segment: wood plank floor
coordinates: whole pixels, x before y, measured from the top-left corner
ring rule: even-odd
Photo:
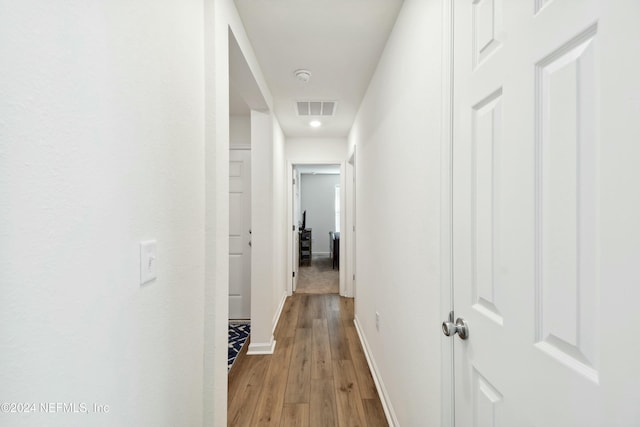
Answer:
[[[339,293],[339,270],[334,268],[332,258],[326,255],[314,254],[309,265],[300,265],[297,275],[298,277],[296,293],[325,294]]]
[[[273,355],[247,356],[245,346],[229,373],[228,426],[267,426],[331,427],[338,426],[387,426],[386,418],[353,323],[353,299],[342,298],[336,294],[317,295],[311,294],[295,294],[287,299],[275,335],[277,345]]]

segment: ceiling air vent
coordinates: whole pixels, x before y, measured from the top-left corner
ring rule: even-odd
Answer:
[[[297,101],[296,106],[297,116],[321,116],[326,117],[335,115],[336,107],[337,102],[333,101]]]

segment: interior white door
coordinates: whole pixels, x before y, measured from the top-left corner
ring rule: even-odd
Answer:
[[[249,319],[251,315],[251,249],[250,244],[251,234],[251,150],[231,150],[229,168],[229,319]]]
[[[453,274],[455,315],[468,321],[468,339],[455,338],[455,426],[601,427],[640,426],[640,339],[639,299],[640,295],[640,174],[640,84],[640,2],[627,0],[454,0]]]

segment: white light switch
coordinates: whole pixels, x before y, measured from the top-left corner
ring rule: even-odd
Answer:
[[[140,242],[140,285],[144,284],[156,279],[157,275],[156,243],[155,239],[148,241]]]

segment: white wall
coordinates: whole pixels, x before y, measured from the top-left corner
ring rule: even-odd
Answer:
[[[228,188],[230,123],[229,104],[230,30],[234,36],[268,110],[272,111],[273,100],[235,6],[232,0],[204,0],[205,22],[205,107],[206,111],[205,128],[205,171],[206,191],[205,228],[205,264],[204,397],[204,425],[226,426],[227,394],[227,370],[226,365],[228,309],[228,231],[229,223]],[[262,283],[270,297],[265,299],[260,310],[254,313],[252,308],[252,324],[257,325],[269,324],[269,328],[258,327],[256,332],[252,332],[252,339],[263,341],[268,338],[260,336],[261,331],[273,329],[272,323],[279,306],[274,297],[284,286],[278,277],[277,269],[272,269],[273,273],[263,277]],[[282,156],[284,139],[273,113],[268,113],[273,123],[272,153],[276,156]],[[270,256],[284,251],[281,240],[273,238]],[[256,159],[252,154],[252,167],[261,162],[270,162],[274,165],[281,160],[273,157]],[[271,207],[285,202],[278,199],[278,190],[269,189],[273,199]],[[252,210],[260,211],[263,206],[252,206]],[[285,233],[273,228],[273,235]],[[259,257],[252,256],[252,263]]]
[[[272,333],[273,333],[285,299],[288,293],[290,272],[287,276],[287,262],[289,229],[287,215],[287,198],[290,188],[287,184],[286,156],[286,138],[277,121],[272,114],[273,126],[273,178],[274,219],[273,228],[274,232],[273,261],[275,267],[274,271],[272,305],[275,309],[272,315]]]
[[[0,391],[3,402],[67,402],[110,405],[109,414],[0,414],[0,424],[13,426],[132,425],[145,426],[202,425],[203,401],[204,188],[204,89],[203,2],[198,0],[126,1],[104,2],[24,0],[2,3],[0,22],[0,181]],[[151,284],[139,286],[139,240],[158,239],[158,279]]]
[[[275,274],[273,259],[274,221],[274,202],[272,194],[274,172],[273,167],[273,146],[271,142],[273,131],[273,123],[269,114],[256,111],[251,112],[251,125],[253,138],[252,161],[252,215],[251,223],[252,233],[251,237],[252,245],[251,249],[252,255],[251,275],[252,279],[251,306],[251,318],[259,321],[252,323],[252,337],[249,349],[252,353],[267,352],[273,351],[274,341],[270,322],[265,322],[264,318],[270,319],[273,315],[273,305],[265,303],[272,299],[272,281]]]
[[[251,146],[251,120],[249,115],[231,115],[229,125],[230,138],[229,142],[230,146]]]
[[[342,161],[346,159],[347,155],[347,138],[287,138],[286,143],[286,158],[293,163],[317,163]]]
[[[249,354],[273,353],[275,344],[273,333],[281,305],[286,295],[285,286],[286,282],[283,277],[286,246],[284,244],[285,233],[284,228],[284,194],[283,190],[284,158],[283,153],[284,137],[277,121],[272,115],[252,110],[251,116],[252,150],[252,295],[251,302],[252,338],[248,350]]]
[[[357,169],[356,316],[358,326],[365,340],[394,419],[401,425],[440,425],[441,396],[440,359],[440,230],[440,166],[442,1],[436,0],[406,0],[359,111],[349,139],[350,151],[357,145]],[[375,311],[380,312],[380,331],[375,328]]]
[[[324,254],[328,255],[330,251],[329,238],[329,231],[335,231],[335,188],[340,182],[340,176],[333,174],[301,174],[301,210],[306,212],[306,228],[312,228],[312,254]]]

